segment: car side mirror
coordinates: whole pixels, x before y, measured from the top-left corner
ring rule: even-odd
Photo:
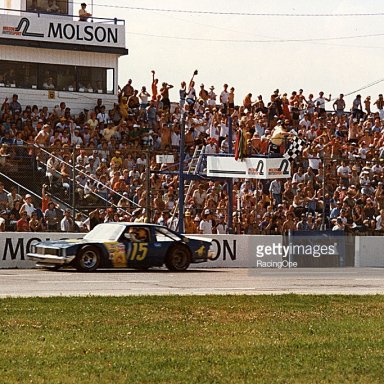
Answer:
[[[128,240],[131,240],[131,236],[130,233],[124,233],[124,238]]]

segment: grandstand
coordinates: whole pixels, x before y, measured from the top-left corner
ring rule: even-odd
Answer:
[[[87,231],[102,221],[151,221],[190,233],[284,234],[294,230],[341,230],[351,234],[382,234],[384,213],[384,178],[383,99],[381,94],[374,104],[378,112],[372,111],[369,103],[362,104],[357,96],[350,111],[342,101],[342,96],[336,100],[331,111],[325,109],[326,100],[320,91],[318,99],[293,90],[290,97],[276,90],[265,103],[261,94],[255,101],[250,94],[237,106],[232,91],[226,87],[216,95],[214,87],[195,89],[196,70],[189,83],[183,82],[179,91],[180,99],[170,101],[168,83],[160,85],[153,70],[150,94],[145,86],[137,87],[131,79],[120,89],[117,77],[118,57],[127,54],[124,37],[124,20],[90,18],[85,22],[74,16],[71,2],[57,1],[58,10],[51,12],[43,8],[43,2],[28,1],[23,9],[2,9],[1,27],[0,88],[1,105],[0,126],[0,180],[4,188],[0,193],[0,229],[10,231],[60,231],[64,211],[71,211],[71,231]],[[285,161],[290,170],[288,174],[268,178],[261,177],[259,166],[268,167],[274,159]],[[230,171],[212,176],[211,165],[225,163],[224,159],[232,160]]]

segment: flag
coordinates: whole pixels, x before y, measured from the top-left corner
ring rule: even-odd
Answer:
[[[283,155],[283,157],[287,159],[288,160],[292,160],[301,155],[303,150],[306,143],[305,140],[301,139],[296,136],[295,136]]]
[[[247,142],[246,133],[245,129],[243,129],[239,128],[237,132],[235,146],[235,160],[239,160],[243,161],[244,157],[248,156],[247,155]]]

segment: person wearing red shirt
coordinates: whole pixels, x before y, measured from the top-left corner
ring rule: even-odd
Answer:
[[[17,232],[29,232],[30,230],[27,211],[26,213],[25,210],[23,213],[22,211],[21,217],[17,222],[16,226]]]

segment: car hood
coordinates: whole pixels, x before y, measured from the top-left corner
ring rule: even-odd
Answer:
[[[80,239],[62,239],[58,240],[42,241],[35,244],[36,245],[40,247],[63,248],[66,248],[75,245],[79,244],[90,243],[90,241],[88,240],[83,239],[79,238]]]

